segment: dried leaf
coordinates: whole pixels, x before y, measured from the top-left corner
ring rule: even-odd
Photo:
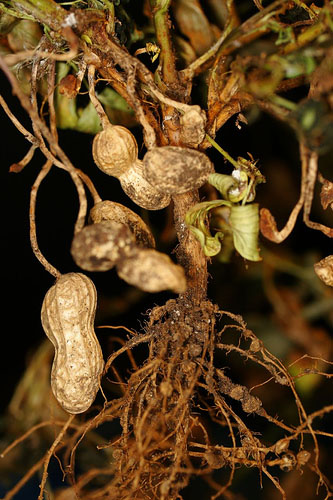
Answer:
[[[273,216],[269,210],[263,207],[260,211],[260,230],[264,237],[276,243],[281,243],[281,238],[279,232],[277,228],[276,222]]]
[[[60,94],[65,96],[70,99],[71,99],[75,98],[78,92],[77,87],[77,79],[73,74],[69,74],[64,77],[60,81],[58,89]]]
[[[214,34],[207,18],[204,13],[198,0],[179,0],[173,4],[173,13],[177,22],[179,29],[189,40],[197,55],[201,55],[211,47],[215,40]]]
[[[322,185],[321,191],[320,194],[320,198],[322,206],[325,210],[327,209],[330,204],[332,210],[333,208],[333,182],[326,180],[320,173],[318,177]]]

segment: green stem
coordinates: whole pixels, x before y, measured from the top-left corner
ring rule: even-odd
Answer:
[[[275,95],[275,94],[270,97],[270,101],[275,104],[282,107],[287,109],[291,111],[296,111],[297,109],[297,104],[293,102],[278,95]]]
[[[161,50],[160,57],[162,68],[163,79],[166,84],[178,81],[178,74],[176,70],[174,53],[170,36],[168,11],[171,1],[172,0],[150,0],[151,7],[153,12],[156,36],[158,44]]]
[[[207,134],[206,134],[205,138],[211,143],[213,147],[219,151],[234,167],[238,169],[239,167],[239,166],[238,162],[231,157],[221,146],[217,143]]]

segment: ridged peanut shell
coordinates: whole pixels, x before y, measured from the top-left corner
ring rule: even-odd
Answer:
[[[119,178],[122,188],[129,198],[139,206],[148,210],[159,210],[168,206],[171,201],[171,197],[158,189],[144,178],[142,161],[138,160]]]
[[[117,266],[117,270],[119,277],[128,283],[146,292],[154,293],[166,290],[171,290],[177,293],[183,293],[186,289],[186,280],[184,271],[182,267],[173,263],[171,259],[166,255],[153,249],[137,249],[130,257],[119,262]]]
[[[94,136],[92,151],[94,160],[97,166],[106,174],[119,178],[131,165],[137,159],[138,153],[138,148],[136,140],[132,133],[127,129],[125,127],[116,125],[111,127],[111,125]]]
[[[102,353],[99,343],[94,331],[94,321],[96,309],[96,290],[92,281],[86,276],[80,273],[69,273],[61,276],[47,292],[42,305],[41,317],[43,329],[55,348],[55,354],[51,374],[51,385],[54,395],[62,407],[71,414],[77,414],[86,411],[94,401],[99,388],[100,380],[104,365]]]
[[[191,190],[200,188],[207,180],[209,175],[214,172],[213,165],[207,156],[203,153],[193,149],[171,146],[158,147],[153,148],[146,153],[143,159],[143,174],[146,180],[158,190],[171,195],[181,194]]]
[[[103,221],[110,220],[127,225],[134,235],[137,246],[155,248],[155,242],[154,237],[148,226],[145,223],[139,215],[123,205],[109,200],[105,200],[95,204],[90,211],[90,217],[93,223],[99,223]]]
[[[133,234],[127,225],[113,221],[104,220],[102,222],[86,226],[74,236],[71,247],[71,253],[74,260],[78,266],[87,271],[107,271],[114,267],[119,260],[129,255],[135,245],[135,239]]]

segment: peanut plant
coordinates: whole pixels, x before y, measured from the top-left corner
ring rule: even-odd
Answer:
[[[309,412],[302,398],[300,381],[314,375],[316,387],[330,382],[331,305],[321,325],[321,343],[316,341],[308,310],[297,295],[279,291],[273,274],[280,270],[298,279],[319,296],[332,301],[333,255],[318,258],[305,271],[300,264],[278,256],[273,249],[291,235],[301,212],[304,226],[332,238],[333,229],[323,222],[312,222],[312,203],[318,198],[326,214],[333,208],[333,185],[317,168],[332,151],[333,125],[333,2],[241,0],[77,0],[66,2],[51,0],[0,0],[0,67],[31,126],[27,129],[0,94],[0,107],[29,145],[23,159],[13,159],[10,176],[30,167],[38,149],[45,160],[31,188],[29,213],[31,250],[54,282],[45,295],[40,321],[48,338],[32,359],[29,371],[44,363],[48,366],[45,406],[33,420],[26,401],[26,429],[1,452],[4,459],[22,442],[50,427],[39,439],[46,451],[4,495],[3,500],[11,500],[36,473],[40,473],[38,499],[124,500],[197,498],[193,484],[200,484],[202,499],[294,498],[288,476],[302,489],[302,477],[311,479],[312,491],[303,499],[333,497],[332,485],[326,475],[321,442],[333,436],[320,422],[332,413],[333,404],[325,403]],[[297,144],[301,171],[298,199],[282,229],[264,200],[265,192],[278,197],[279,185],[272,187],[264,166],[250,152],[236,156],[223,141],[224,131],[251,128],[260,112],[289,130]],[[293,359],[284,362],[234,308],[232,312],[209,298],[208,287],[215,283],[214,270],[236,265],[245,276],[262,269],[267,296],[289,339],[299,347]],[[54,262],[38,246],[36,208],[39,191],[55,169],[64,170],[77,192],[78,206],[70,249],[73,268],[65,272]],[[138,331],[125,326],[94,324],[96,300],[95,278],[101,273],[110,273],[110,280],[122,280],[142,298],[151,293],[154,298]],[[61,139],[71,129],[89,144],[90,157],[78,169]],[[56,455],[65,480],[62,488],[53,487],[49,466]],[[253,492],[239,484],[251,474],[257,477]],[[20,399],[16,391],[7,411],[13,418]],[[110,193],[105,200],[98,192],[98,174]],[[123,191],[122,204],[112,198],[116,186]],[[119,329],[126,334],[117,338],[110,330]],[[160,291],[167,300],[156,306]],[[92,460],[79,454],[86,447]],[[108,339],[100,346],[102,328]],[[283,411],[286,400],[293,410]],[[228,290],[228,281],[218,286]],[[27,387],[23,376],[20,387]]]

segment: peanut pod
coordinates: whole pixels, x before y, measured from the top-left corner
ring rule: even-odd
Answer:
[[[154,293],[166,290],[171,290],[176,293],[184,293],[186,289],[186,279],[184,269],[180,266],[174,263],[167,255],[152,249],[147,249],[137,248],[130,257],[124,259],[117,264],[117,270],[119,277],[128,283],[146,292]]]
[[[111,176],[118,177],[122,175],[131,165],[137,158],[138,152],[138,148],[136,140],[132,133],[127,128],[118,125],[114,126],[111,125],[97,134],[94,139],[92,151],[94,160],[96,164],[102,171]]]
[[[55,353],[51,374],[51,386],[54,394],[59,403],[68,413],[77,414],[86,411],[92,404],[98,391],[104,363],[101,349],[93,327],[96,308],[96,290],[92,281],[86,276],[80,273],[69,273],[61,276],[49,290],[44,299],[41,314],[42,326],[47,336],[54,345]]]
[[[192,149],[173,146],[154,147],[146,153],[143,159],[143,175],[150,185],[159,191],[168,195],[182,194],[191,190],[200,188],[207,180],[209,175],[214,172],[213,165],[206,154],[196,150]]]
[[[122,188],[129,198],[139,206],[148,210],[159,210],[168,206],[171,201],[171,197],[162,190],[158,189],[144,178],[142,161],[138,160],[132,164],[130,168],[119,178]]]
[[[90,219],[95,224],[104,221],[112,221],[123,224],[127,224],[131,231],[134,235],[137,245],[143,247],[155,247],[155,242],[154,237],[148,226],[145,223],[140,216],[125,206],[121,204],[109,200],[105,200],[95,204],[90,211]]]
[[[135,238],[128,225],[111,220],[104,220],[98,223],[86,226],[74,236],[71,247],[71,253],[74,260],[78,266],[87,271],[107,271],[113,268],[119,260],[131,254],[132,249],[135,245]]]

